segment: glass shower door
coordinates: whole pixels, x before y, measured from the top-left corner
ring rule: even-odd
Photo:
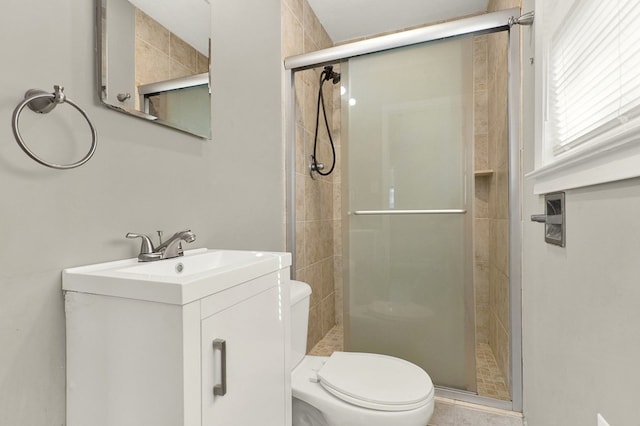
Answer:
[[[388,354],[406,359],[419,365],[429,373],[436,385],[475,392],[475,353],[472,256],[472,195],[473,75],[472,37],[460,37],[353,58],[341,66],[347,90],[342,101],[342,132],[346,169],[343,185],[348,211],[347,229],[344,238],[347,265],[345,279],[345,345],[347,350]]]

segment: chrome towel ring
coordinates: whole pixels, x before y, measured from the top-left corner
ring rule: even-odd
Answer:
[[[68,98],[63,92],[64,88],[58,85],[54,85],[54,93],[49,93],[41,90],[33,89],[28,90],[25,94],[25,99],[15,108],[12,118],[12,129],[17,142],[24,152],[35,161],[45,166],[56,169],[71,169],[83,165],[92,157],[95,152],[97,144],[97,133],[92,123],[83,109]],[[80,160],[74,163],[68,164],[57,164],[48,162],[40,158],[27,147],[23,139],[19,129],[19,117],[26,105],[35,112],[44,114],[53,110],[57,105],[63,103],[67,103],[76,109],[86,120],[90,128],[92,135],[92,140],[89,152]]]

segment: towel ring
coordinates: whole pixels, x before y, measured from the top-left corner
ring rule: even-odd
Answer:
[[[92,157],[95,152],[97,144],[97,133],[92,123],[83,109],[68,98],[63,92],[64,88],[58,85],[54,85],[54,93],[49,93],[41,90],[33,89],[28,90],[25,94],[25,99],[15,108],[12,118],[12,129],[17,142],[23,151],[31,158],[35,161],[45,166],[56,169],[71,169],[83,165]],[[80,160],[74,163],[68,164],[57,164],[48,162],[40,158],[28,148],[23,139],[19,129],[19,117],[26,105],[32,110],[37,113],[45,114],[53,110],[57,105],[63,103],[67,103],[76,109],[86,120],[90,128],[92,135],[92,140],[89,152]]]

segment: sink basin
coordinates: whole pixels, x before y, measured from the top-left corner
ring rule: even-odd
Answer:
[[[291,254],[285,253],[230,250],[197,249],[185,251],[185,255],[177,258],[141,263],[136,258],[66,269],[63,272],[63,290],[128,298],[183,305],[238,285],[255,278],[275,272],[291,265]]]

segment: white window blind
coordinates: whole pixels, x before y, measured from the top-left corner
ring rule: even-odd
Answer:
[[[547,33],[546,71],[547,97],[545,119],[545,145],[550,156],[557,156],[624,124],[640,114],[640,0],[575,0],[571,3],[554,0],[555,6],[549,7],[556,12],[544,28]]]

